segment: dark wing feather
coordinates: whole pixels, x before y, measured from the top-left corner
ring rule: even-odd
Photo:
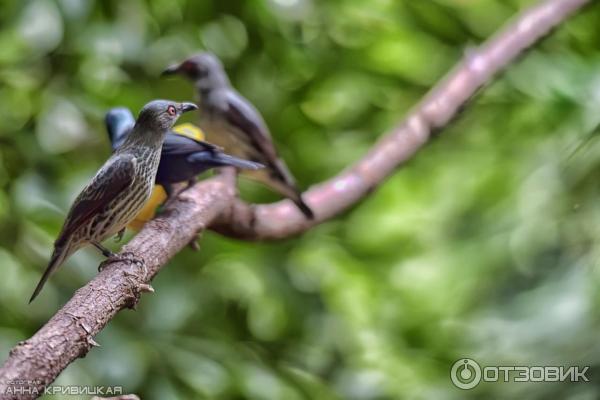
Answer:
[[[270,135],[268,128],[259,113],[251,104],[238,94],[232,91],[228,91],[225,103],[227,109],[222,112],[228,123],[240,131],[245,133],[251,147],[254,148],[261,157],[258,161],[265,163],[276,176],[274,176],[296,190],[295,185],[295,180],[284,163],[279,157]]]
[[[112,157],[98,172],[92,180],[83,190],[76,199],[68,215],[60,235],[56,242],[57,247],[80,227],[90,220],[94,216],[132,184],[135,173],[136,158],[132,155],[119,154]]]
[[[203,141],[199,141],[179,134],[175,132],[169,132],[166,137],[162,149],[162,156],[177,155],[187,155],[203,151],[220,151],[221,148],[212,144]]]

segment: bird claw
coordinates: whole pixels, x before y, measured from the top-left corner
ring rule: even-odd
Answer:
[[[121,241],[125,233],[126,228],[124,228],[121,230],[116,234],[114,239],[117,243]]]
[[[113,254],[99,265],[98,270],[100,272],[106,268],[109,265],[116,262],[127,262],[129,265],[134,264],[139,267],[143,272],[145,278],[148,274],[148,272],[144,261],[138,258],[131,252],[125,252],[120,254]]]
[[[98,272],[102,272],[106,267],[114,262],[118,261],[120,260],[115,260],[116,255],[112,255],[114,256],[110,256],[105,260],[100,263],[98,267]]]

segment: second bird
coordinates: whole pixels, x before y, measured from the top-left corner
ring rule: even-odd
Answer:
[[[264,183],[292,200],[306,217],[310,219],[314,218],[314,214],[310,208],[304,201],[292,175],[284,162],[279,156],[271,138],[268,128],[260,114],[249,101],[243,97],[232,87],[221,63],[212,53],[200,53],[166,69],[163,75],[181,74],[194,82],[199,98],[199,104],[201,115],[200,126],[206,133],[210,141],[224,147],[226,151],[232,154],[258,162],[267,166],[264,170],[250,172],[250,176]]]

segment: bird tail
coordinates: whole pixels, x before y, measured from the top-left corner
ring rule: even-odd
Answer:
[[[48,265],[35,289],[29,301],[30,304],[39,294],[44,286],[46,282],[54,271],[56,271],[64,261],[72,252],[70,246],[58,247],[55,246],[51,259]]]
[[[232,166],[240,169],[251,170],[257,170],[261,169],[265,167],[263,164],[243,159],[223,153],[214,154],[214,161],[221,166]]]
[[[274,168],[275,176],[279,176],[281,183],[279,190],[286,196],[292,200],[307,219],[311,220],[315,218],[314,213],[310,207],[305,203],[302,197],[301,192],[297,186],[295,179],[282,159],[277,159],[274,164]]]
[[[292,199],[292,200],[298,208],[304,215],[307,219],[312,220],[315,218],[314,212],[312,210],[309,206],[305,203],[300,194],[299,195],[298,193],[297,198]]]
[[[293,201],[297,207],[307,219],[311,220],[315,218],[314,212],[305,202],[302,197],[301,192],[297,186],[291,173],[281,159],[278,159],[273,162],[268,164],[268,168],[262,170],[243,172],[245,176],[262,183]]]

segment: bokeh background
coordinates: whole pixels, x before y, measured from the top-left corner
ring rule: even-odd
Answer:
[[[594,399],[600,397],[599,287],[600,279],[600,143],[593,132],[600,119],[600,8],[597,3],[553,33],[483,91],[435,141],[353,210],[296,238],[272,243],[245,243],[206,233],[199,254],[185,248],[155,280],[156,294],[143,297],[137,311],[123,311],[96,339],[102,346],[68,367],[56,384],[119,385],[145,399],[393,399],[532,398]],[[47,0],[1,1],[0,21],[0,359],[5,359],[11,346],[33,334],[81,286],[94,276],[100,257],[94,249],[81,250],[54,275],[39,299],[29,306],[26,301],[39,278],[71,201],[110,153],[102,118],[108,107],[123,105],[136,110],[153,98],[193,99],[191,88],[184,80],[157,78],[165,65],[205,48],[221,56],[235,86],[261,110],[284,157],[304,188],[330,177],[361,156],[383,132],[392,127],[451,66],[533,0],[359,0],[139,1]],[[469,356],[484,365],[589,365],[589,383],[482,383],[475,390],[461,391],[450,384],[449,370],[455,360]],[[278,197],[253,184],[242,182],[243,197],[256,201],[272,201]]]

